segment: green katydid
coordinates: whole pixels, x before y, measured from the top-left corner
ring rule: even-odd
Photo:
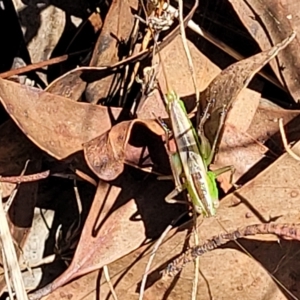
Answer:
[[[225,167],[215,171],[209,171],[208,167],[213,158],[213,152],[210,152],[211,148],[209,143],[203,133],[199,139],[193,126],[187,114],[183,101],[181,101],[175,92],[170,89],[165,98],[166,106],[170,119],[172,130],[177,148],[177,152],[169,154],[170,163],[175,183],[175,188],[166,198],[166,202],[174,202],[173,198],[181,192],[186,189],[196,212],[205,216],[214,216],[219,203],[218,196],[218,191],[216,181],[216,177],[220,174],[227,171],[232,170],[231,166]],[[164,124],[160,121],[166,132],[166,141],[168,138],[168,130]],[[215,140],[217,140],[220,132],[219,129]],[[225,111],[221,117],[224,116]],[[182,184],[182,178],[184,181]]]
[[[219,203],[218,196],[218,191],[216,181],[216,176],[227,171],[232,170],[232,167],[226,167],[213,172],[208,170],[208,167],[212,161],[216,146],[216,142],[214,142],[212,149],[208,140],[204,134],[203,126],[207,117],[208,106],[200,123],[199,138],[187,114],[183,101],[179,99],[175,91],[169,87],[168,81],[162,60],[158,51],[168,91],[165,96],[166,108],[170,118],[171,128],[177,148],[177,152],[171,154],[168,150],[170,164],[175,185],[175,189],[166,197],[166,202],[181,202],[173,199],[181,192],[186,189],[196,212],[205,216],[214,216]],[[158,26],[151,26],[153,36],[154,46],[157,47],[156,43],[159,33]],[[162,120],[158,119],[166,133],[166,142],[168,146],[168,140],[169,130]],[[216,135],[217,142],[224,121],[223,117]],[[225,109],[222,115],[225,116]],[[163,179],[164,176],[158,179]]]
[[[207,138],[205,137],[203,127],[208,114],[209,103],[200,122],[199,138],[189,118],[185,108],[184,103],[178,96],[175,91],[170,88],[168,82],[163,63],[158,51],[168,91],[165,97],[166,109],[169,115],[171,127],[177,148],[177,152],[173,153],[168,152],[173,177],[175,184],[175,189],[169,194],[165,198],[167,202],[181,202],[173,199],[173,198],[186,189],[196,212],[205,216],[212,216],[216,214],[216,209],[219,205],[218,190],[216,182],[216,177],[221,174],[228,171],[233,171],[233,166],[228,166],[215,171],[209,171],[208,168],[213,159],[217,143],[224,121],[226,113],[225,108],[221,114],[221,121],[212,148]],[[159,120],[166,133],[166,141],[168,145],[169,130],[163,122]]]

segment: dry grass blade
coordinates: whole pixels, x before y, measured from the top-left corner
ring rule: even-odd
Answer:
[[[155,245],[152,251],[147,264],[146,267],[145,272],[143,276],[140,289],[139,300],[142,300],[144,296],[144,293],[147,279],[150,268],[153,261],[156,253],[159,247],[169,232],[173,227],[172,225],[169,225],[161,235],[160,237],[155,244]]]
[[[118,300],[118,298],[112,283],[110,279],[108,267],[106,264],[104,267],[103,265],[103,270],[105,278],[108,284],[112,295],[114,299],[114,300]]]
[[[13,286],[14,291],[18,300],[26,300],[28,299],[21,273],[20,268],[18,263],[18,259],[16,254],[12,237],[9,228],[5,213],[3,208],[2,201],[2,187],[0,182],[0,222],[0,235],[2,247],[3,255],[3,260],[7,262],[9,276]],[[7,285],[9,284],[7,281]]]

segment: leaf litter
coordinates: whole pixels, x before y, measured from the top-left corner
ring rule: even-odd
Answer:
[[[135,62],[139,64],[138,76],[143,80],[144,68],[161,68],[152,64],[153,46],[131,55],[134,44],[140,40],[150,23],[140,23],[138,35],[133,31],[137,13],[144,19],[143,10],[136,1],[115,1],[110,5],[106,3],[81,15],[83,21],[93,14],[101,12],[100,33],[89,48],[90,58],[77,55],[77,68],[42,78],[48,85],[45,90],[16,83],[9,80],[0,79],[0,100],[8,115],[1,126],[1,176],[11,183],[2,182],[4,197],[9,197],[18,189],[7,216],[17,255],[21,260],[22,252],[17,249],[27,248],[32,239],[27,239],[35,214],[35,206],[48,206],[70,222],[55,219],[49,229],[49,243],[62,242],[54,237],[61,229],[65,239],[77,236],[73,231],[76,226],[80,231],[78,237],[67,248],[57,245],[69,253],[61,253],[53,267],[57,274],[26,289],[40,288],[28,297],[39,300],[45,294],[50,300],[65,297],[82,298],[109,297],[111,292],[101,270],[106,265],[118,296],[125,295],[130,299],[137,299],[139,286],[147,261],[152,241],[158,238],[165,228],[186,209],[183,205],[168,205],[163,200],[172,188],[172,182],[157,181],[156,176],[171,174],[165,149],[163,131],[154,118],[153,113],[168,122],[160,93],[155,90],[148,96],[137,79],[128,90],[127,102],[121,107],[124,87],[130,83]],[[253,27],[247,27],[241,7],[231,0],[232,7],[261,47],[262,52],[220,70],[198,44],[188,41],[192,54],[203,111],[207,102],[213,101],[205,130],[211,141],[217,126],[221,108],[225,105],[227,114],[213,168],[228,165],[235,166],[234,182],[242,187],[223,198],[215,218],[204,219],[197,229],[201,244],[224,231],[230,232],[251,225],[262,226],[298,223],[298,211],[297,162],[285,154],[278,128],[278,118],[283,118],[288,142],[298,142],[298,111],[274,106],[261,98],[263,90],[255,91],[247,87],[254,75],[269,62],[280,82],[288,87],[291,97],[298,102],[295,69],[287,58],[292,52],[294,62],[298,59],[295,51],[296,43],[292,31],[297,32],[297,23],[282,21],[279,28],[269,23],[270,3],[258,6],[254,1],[247,3],[268,25],[258,29],[266,36],[271,32],[272,42],[263,44],[263,39],[253,34]],[[242,239],[241,243],[247,250],[248,256],[233,243],[202,256],[200,266],[201,277],[198,286],[198,297],[261,299],[299,297],[297,287],[297,243],[282,241],[281,245],[263,236],[259,239],[255,234],[254,239]],[[172,230],[167,241],[159,248],[143,299],[163,298],[174,299],[191,297],[192,272],[190,264],[184,267],[179,277],[162,279],[160,273],[170,262],[184,252],[190,230],[190,221]],[[168,19],[168,27],[159,46],[169,81],[184,101],[191,116],[195,115],[195,101],[193,84],[178,33],[178,22],[170,23]],[[59,204],[51,205],[45,203],[46,199],[54,200],[55,191],[61,195],[57,199],[69,199],[63,212],[58,210]],[[185,24],[193,17],[197,3],[187,2]],[[226,177],[220,179],[220,188],[225,194],[233,188]],[[72,188],[65,190],[66,186],[72,187],[74,178],[79,184],[79,196],[89,192],[89,197],[76,197]],[[65,260],[67,256],[72,259],[67,269],[58,271],[57,263]],[[71,207],[77,202],[82,202],[83,212],[71,215]],[[274,6],[273,20],[284,18],[278,6]],[[157,7],[145,6],[151,13],[163,10],[163,1]],[[129,106],[143,97],[135,115]],[[163,88],[165,79],[159,70],[156,79]],[[289,21],[289,10],[294,7],[287,1],[285,16]],[[0,281],[2,293],[7,291],[5,277]],[[40,192],[45,183],[50,196]],[[25,174],[21,174],[28,158],[30,162]],[[64,48],[52,53],[66,54]],[[58,25],[57,35],[61,35],[62,25]],[[296,143],[292,151],[300,152]],[[55,250],[54,246],[48,250],[51,255]],[[41,179],[33,182],[21,183],[33,179]],[[39,56],[38,61],[50,58]],[[274,59],[280,49],[278,60]],[[91,186],[96,181],[97,189]],[[81,182],[86,178],[90,183]]]

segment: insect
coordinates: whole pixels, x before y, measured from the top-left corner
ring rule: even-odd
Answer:
[[[175,189],[165,197],[167,202],[179,202],[173,198],[186,189],[194,208],[197,213],[207,217],[216,215],[216,210],[219,204],[218,195],[218,190],[216,182],[216,177],[220,174],[232,170],[231,165],[213,172],[207,169],[213,158],[213,153],[210,152],[211,148],[209,142],[203,134],[200,140],[189,118],[182,100],[181,101],[175,91],[169,89],[169,92],[165,95],[166,107],[170,120],[171,130],[167,128],[166,124],[160,119],[158,119],[166,133],[166,141],[168,142],[170,131],[172,131],[176,145],[177,151],[173,154],[169,149],[168,152],[172,173],[175,184]],[[217,140],[220,131],[219,129],[216,138]]]

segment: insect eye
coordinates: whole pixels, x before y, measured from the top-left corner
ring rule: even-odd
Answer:
[[[173,91],[172,91],[168,93],[167,96],[168,101],[172,102],[173,101],[176,99],[176,93]]]

